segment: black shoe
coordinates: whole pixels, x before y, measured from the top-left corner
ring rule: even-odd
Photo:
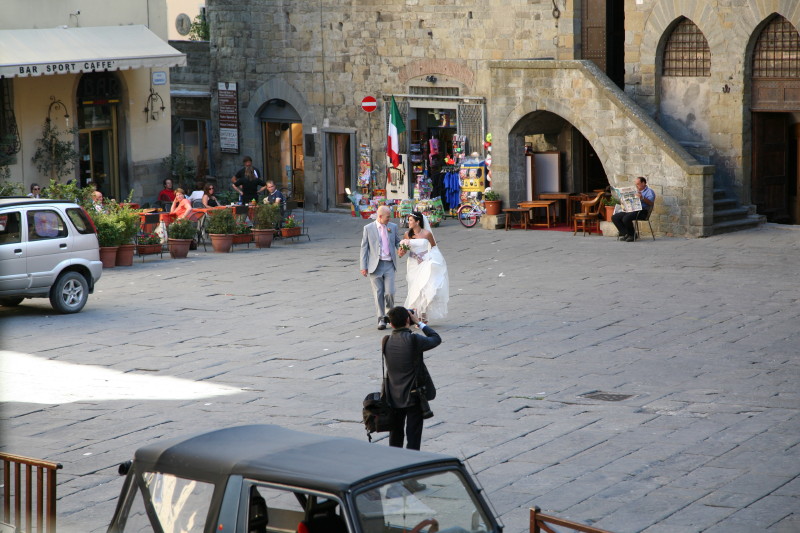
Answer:
[[[380,330],[385,330],[386,328],[386,323],[383,317],[378,319],[378,324],[377,329]]]
[[[633,236],[627,236],[625,240],[627,242],[634,242],[635,240]]]
[[[620,241],[625,241],[627,238],[627,234],[619,234],[618,239]]]
[[[407,479],[402,482],[403,486],[410,492],[413,493],[423,491],[428,487],[425,484],[421,483],[414,479]]]

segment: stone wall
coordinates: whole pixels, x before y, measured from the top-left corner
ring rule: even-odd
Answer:
[[[553,5],[549,0],[422,0],[390,1],[265,2],[258,0],[208,0],[208,17],[211,28],[211,85],[219,81],[239,82],[241,155],[218,155],[217,167],[220,175],[231,175],[240,165],[242,155],[251,155],[258,166],[263,166],[259,111],[272,97],[288,101],[302,118],[304,135],[316,128],[316,156],[305,158],[306,200],[310,206],[321,206],[326,178],[321,156],[325,131],[356,128],[359,142],[366,142],[371,133],[374,154],[383,153],[385,132],[377,111],[371,121],[372,131],[368,132],[368,118],[358,105],[365,95],[374,95],[380,102],[383,95],[408,92],[409,85],[431,85],[423,79],[434,74],[439,85],[460,87],[465,96],[487,96],[492,82],[488,74],[488,60],[539,57],[574,58],[574,22],[571,4],[557,20],[552,17]],[[376,157],[376,168],[382,173],[382,158]],[[217,114],[216,101],[212,97],[212,118]],[[219,135],[215,122],[214,135]]]
[[[750,203],[750,91],[751,53],[757,37],[764,24],[772,14],[779,13],[800,29],[800,3],[795,0],[781,0],[708,2],[693,0],[667,0],[639,3],[633,0],[625,0],[626,45],[625,56],[625,92],[655,118],[659,109],[662,80],[660,74],[660,51],[672,27],[680,17],[686,17],[696,24],[706,37],[711,53],[711,76],[702,82],[709,87],[707,116],[702,119],[708,123],[708,137],[702,140],[711,146],[709,160],[716,167],[715,180],[718,185],[731,190],[745,203]]]
[[[706,236],[711,234],[713,207],[713,167],[701,165],[693,158],[592,63],[587,61],[499,61],[491,63],[491,76],[494,82],[489,106],[490,126],[498,140],[493,155],[493,173],[498,191],[513,205],[524,198],[526,177],[523,151],[508,148],[522,146],[526,132],[514,128],[522,118],[537,111],[548,111],[565,119],[579,130],[594,148],[604,167],[612,186],[629,185],[636,176],[645,176],[658,197],[651,221],[656,231],[667,235]]]

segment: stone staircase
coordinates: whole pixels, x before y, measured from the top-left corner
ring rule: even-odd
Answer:
[[[747,229],[755,228],[767,221],[765,217],[750,211],[755,208],[741,206],[736,198],[731,196],[725,189],[715,188],[714,193],[713,227],[712,234],[715,235]]]

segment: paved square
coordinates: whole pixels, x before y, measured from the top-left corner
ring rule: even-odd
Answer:
[[[800,336],[800,227],[774,226],[698,240],[661,238],[633,243],[553,231],[469,231],[449,219],[435,232],[450,269],[450,316],[434,326],[444,343],[428,354],[428,365],[439,392],[423,435],[423,449],[466,457],[510,532],[527,531],[528,508],[536,504],[549,513],[619,532],[800,531],[800,412],[798,358]],[[306,214],[311,242],[277,243],[268,251],[239,247],[231,254],[193,251],[187,260],[149,258],[130,267],[106,270],[82,314],[57,317],[44,299],[0,311],[4,355],[0,363],[2,450],[59,462],[59,532],[105,531],[122,481],[115,469],[138,447],[155,439],[229,425],[268,422],[317,433],[366,438],[360,419],[360,400],[380,385],[380,332],[375,329],[369,283],[359,275],[357,259],[363,221],[341,214]],[[616,402],[585,396],[592,393],[631,396]],[[398,274],[398,302],[405,296],[404,268]]]

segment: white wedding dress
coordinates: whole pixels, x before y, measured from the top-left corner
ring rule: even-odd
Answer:
[[[406,254],[407,260],[407,281],[408,291],[404,306],[408,309],[416,309],[418,314],[426,313],[428,319],[440,319],[446,317],[449,297],[449,285],[447,267],[445,260],[437,245],[432,247],[427,239],[409,239],[410,251]]]

